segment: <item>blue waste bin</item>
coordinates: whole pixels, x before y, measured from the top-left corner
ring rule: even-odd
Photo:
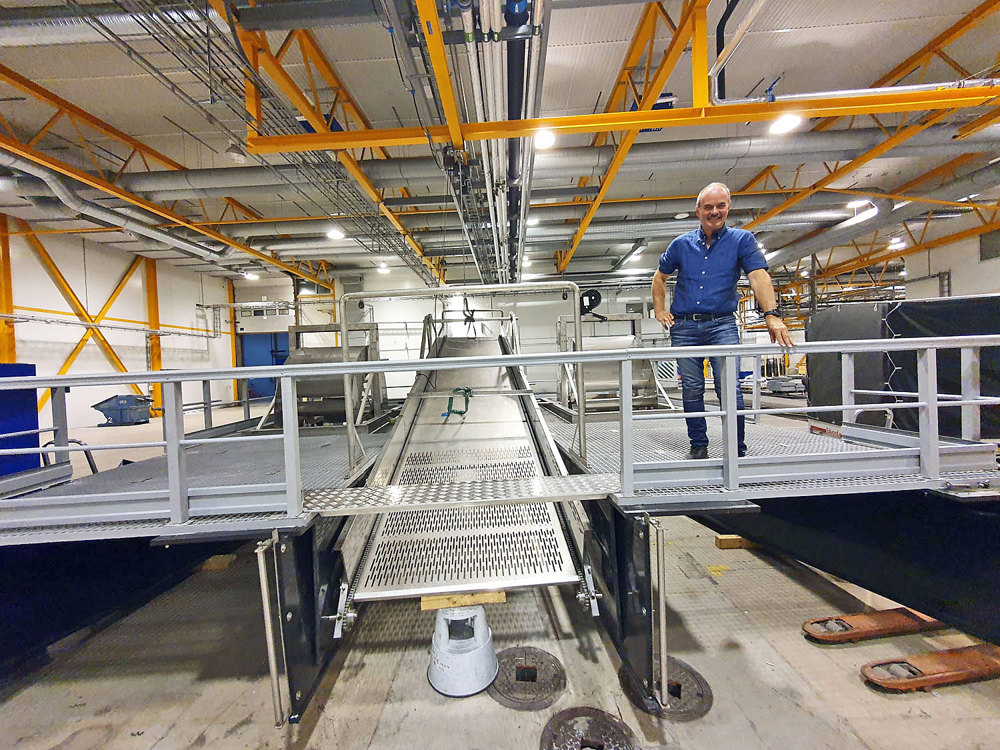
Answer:
[[[102,426],[115,426],[141,424],[148,423],[150,410],[151,398],[144,396],[130,394],[113,396],[91,406],[98,410],[106,417],[106,422]]]

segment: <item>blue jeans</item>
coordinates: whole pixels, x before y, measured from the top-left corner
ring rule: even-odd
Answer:
[[[671,346],[735,345],[740,343],[735,317],[728,317],[713,320],[699,321],[677,319],[671,330]],[[684,358],[676,360],[681,379],[683,407],[686,412],[705,412],[704,399],[705,385],[704,358]],[[692,447],[707,446],[708,441],[705,417],[686,418],[688,434]],[[723,400],[721,384],[723,369],[723,357],[710,357],[714,380],[715,390],[721,404]],[[737,422],[739,449],[745,452],[745,417],[739,416]],[[744,409],[744,400],[738,381],[730,387],[736,387],[738,409]]]

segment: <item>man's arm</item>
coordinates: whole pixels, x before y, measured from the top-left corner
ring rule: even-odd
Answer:
[[[657,269],[654,275],[652,283],[652,294],[654,311],[654,315],[664,328],[669,328],[673,326],[674,322],[673,316],[666,308],[666,281],[668,276]]]
[[[766,269],[756,269],[747,274],[751,288],[762,310],[766,311],[777,308],[777,302],[771,279]],[[773,316],[766,316],[765,320],[772,343],[788,347],[794,346],[787,327],[781,318]],[[654,292],[654,309],[655,307],[655,290]]]

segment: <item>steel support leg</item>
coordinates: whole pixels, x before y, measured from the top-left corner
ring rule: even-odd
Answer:
[[[737,369],[737,356],[725,356],[723,364],[721,405],[724,412],[722,418],[723,444],[723,483],[727,490],[737,489],[739,485],[738,466],[738,431],[737,400],[736,388],[738,384]]]
[[[267,655],[275,726],[280,727],[284,722],[284,712],[281,696],[272,610],[267,568],[265,557],[267,550],[272,548],[273,543],[270,540],[258,543],[256,550],[259,580],[261,593]]]
[[[961,395],[963,401],[978,399],[981,395],[980,350],[976,348],[962,348],[961,353]],[[981,407],[973,404],[961,406],[961,420],[962,438],[968,440],[981,440]]]
[[[627,498],[634,496],[634,461],[633,428],[632,379],[632,360],[623,360],[620,364],[620,430],[621,478],[622,496]]]
[[[163,405],[163,421],[166,444],[166,456],[170,514],[171,523],[186,523],[189,519],[189,504],[187,480],[186,455],[180,443],[184,436],[181,382],[162,383]]]
[[[299,432],[297,408],[297,392],[296,381],[289,377],[285,377],[280,380],[281,393],[286,492],[289,516],[300,516],[302,509],[301,474],[299,444]]]

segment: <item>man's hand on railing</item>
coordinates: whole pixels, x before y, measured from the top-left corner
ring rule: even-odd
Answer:
[[[791,339],[789,330],[784,322],[781,318],[774,315],[767,315],[765,319],[771,342],[786,347],[795,347]]]

